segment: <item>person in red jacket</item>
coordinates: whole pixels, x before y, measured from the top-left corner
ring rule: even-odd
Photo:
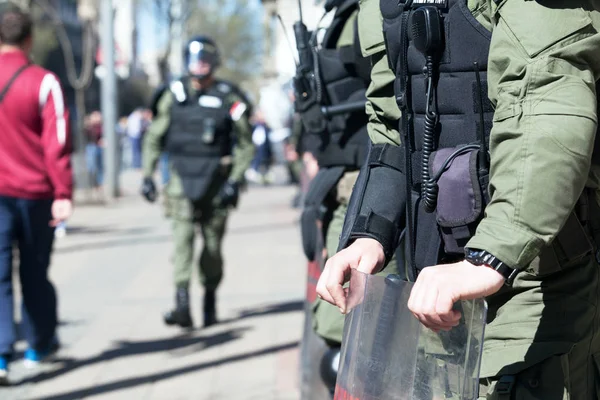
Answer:
[[[56,292],[47,276],[54,235],[54,227],[72,214],[72,175],[70,159],[71,150],[68,113],[66,109],[61,86],[56,76],[43,68],[31,64],[28,56],[32,43],[32,23],[29,15],[15,8],[0,13],[0,383],[7,383],[8,364],[13,352],[13,345],[16,339],[13,318],[12,257],[13,242],[19,246],[19,272],[22,289],[22,323],[25,338],[29,346],[25,354],[25,362],[33,365],[57,350],[59,344],[56,337],[57,317]]]

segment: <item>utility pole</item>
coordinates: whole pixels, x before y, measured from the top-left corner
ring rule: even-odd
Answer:
[[[101,39],[102,55],[105,74],[102,79],[101,108],[103,123],[103,136],[105,144],[104,154],[105,178],[105,187],[107,196],[109,200],[114,200],[119,194],[119,176],[117,154],[117,140],[116,133],[117,111],[117,96],[115,62],[114,25],[114,21],[113,2],[109,0],[100,1],[101,6],[100,15]]]
[[[169,68],[172,76],[176,77],[181,75],[183,71],[183,65],[182,52],[184,45],[184,17],[185,13],[183,1],[181,0],[171,0],[169,13],[172,21],[170,34],[171,38],[171,52],[169,62]]]

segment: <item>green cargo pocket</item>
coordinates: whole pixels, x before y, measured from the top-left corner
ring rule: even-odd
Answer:
[[[362,56],[367,57],[385,50],[385,47],[383,33],[383,21],[379,7],[379,1],[375,0],[359,0],[360,8],[358,15],[358,27]]]
[[[177,197],[169,196],[168,201],[170,210],[170,214],[173,219],[185,221],[189,221],[194,219],[194,209],[193,205],[191,201],[185,197]]]
[[[516,375],[506,376],[502,376],[493,382],[480,386],[480,397],[489,400],[568,400],[570,383],[568,376],[568,359],[568,355],[564,354],[551,357],[531,367],[524,370]]]
[[[552,8],[541,5],[539,1],[506,1],[500,4],[497,11],[500,25],[502,20],[530,57],[534,57],[556,44],[568,38],[584,28],[591,25],[592,21],[588,13],[582,9],[583,2],[579,0],[565,0],[554,2]]]
[[[539,277],[548,275],[571,268],[578,265],[587,264],[593,255],[593,246],[588,235],[579,220],[575,213],[571,213],[563,228],[552,243],[541,251],[540,256],[535,259],[530,265],[527,272]]]
[[[551,357],[534,366],[527,369],[518,374],[516,389],[514,393],[514,400],[532,400],[536,399],[553,400],[565,400],[569,399],[568,391],[570,387],[570,383],[568,378],[568,355],[564,354]]]

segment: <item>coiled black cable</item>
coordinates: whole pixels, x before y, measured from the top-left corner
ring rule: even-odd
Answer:
[[[426,61],[427,78],[428,82],[427,97],[427,103],[425,116],[423,140],[421,175],[422,179],[421,193],[424,204],[425,212],[432,213],[436,207],[439,188],[436,180],[431,180],[429,171],[431,158],[435,145],[435,132],[438,122],[438,115],[434,110],[436,106],[436,91],[434,85],[434,64],[432,56],[427,56]]]

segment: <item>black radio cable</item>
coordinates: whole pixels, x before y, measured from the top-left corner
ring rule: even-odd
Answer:
[[[426,59],[426,65],[428,86],[427,91],[427,103],[425,115],[422,156],[421,175],[422,184],[421,191],[426,213],[432,213],[436,207],[439,188],[436,180],[430,179],[430,169],[431,158],[435,145],[435,130],[437,126],[439,117],[435,110],[437,97],[434,82],[434,67],[433,56],[428,55]]]

